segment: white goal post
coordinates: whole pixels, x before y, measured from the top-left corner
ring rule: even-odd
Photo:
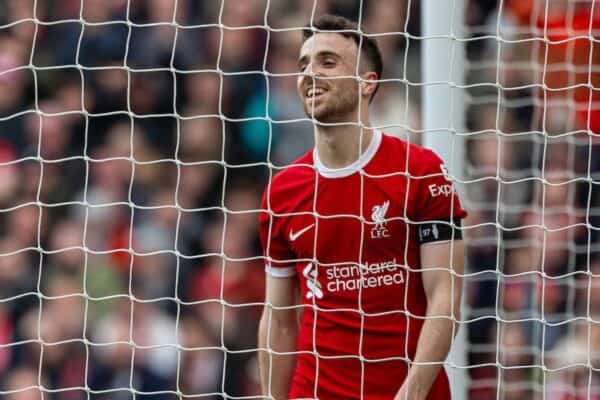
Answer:
[[[441,1],[431,0],[423,0],[421,4],[422,45],[421,49],[422,115],[423,145],[434,150],[444,161],[455,182],[465,181],[465,156],[464,137],[459,134],[465,130],[464,77],[465,53],[463,37],[463,30],[465,6],[464,0]],[[445,367],[449,377],[453,399],[458,400],[466,400],[468,388],[467,379],[467,327],[461,323],[457,332]],[[463,309],[466,304],[463,296]]]

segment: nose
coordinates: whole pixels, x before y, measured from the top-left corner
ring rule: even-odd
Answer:
[[[310,63],[308,63],[305,68],[304,71],[307,74],[312,74],[313,72],[313,66],[312,62]]]
[[[309,63],[305,68],[301,76],[301,79],[304,84],[314,85],[315,81],[321,77],[325,76],[324,75],[317,66],[313,65],[313,63]]]
[[[299,84],[303,86],[308,85],[312,85],[316,76],[315,72],[314,74],[312,63],[309,63],[304,69],[299,77]]]

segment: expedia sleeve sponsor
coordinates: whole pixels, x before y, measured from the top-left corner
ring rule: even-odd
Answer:
[[[419,241],[421,244],[441,241],[458,240],[462,240],[461,219],[459,218],[455,218],[451,221],[424,223],[418,226]]]
[[[416,207],[414,217],[416,221],[424,223],[436,221],[450,221],[466,217],[467,213],[462,208],[452,177],[440,158],[430,150],[424,150],[419,160],[414,174],[418,191],[416,197]],[[449,230],[448,225],[444,228],[441,223],[436,226],[429,224],[423,224],[419,230],[421,241],[448,240],[450,238],[441,239],[445,234],[444,230]]]

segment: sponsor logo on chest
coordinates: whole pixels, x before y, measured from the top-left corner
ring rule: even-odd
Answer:
[[[324,282],[319,281],[319,269],[314,263],[310,262],[302,269],[302,274],[305,279],[306,291],[306,299],[322,299],[327,293],[350,292],[358,291],[365,289],[386,287],[403,284],[405,280],[403,268],[397,264],[396,259],[391,260],[377,263],[369,263],[357,265],[336,265],[324,267],[325,271]]]

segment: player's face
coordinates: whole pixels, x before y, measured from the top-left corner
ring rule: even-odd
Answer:
[[[304,73],[297,78],[297,89],[307,115],[313,117],[320,122],[357,122],[359,100],[358,83],[356,79],[357,47],[353,40],[336,33],[318,33],[306,40],[301,49],[298,64],[300,71]]]

